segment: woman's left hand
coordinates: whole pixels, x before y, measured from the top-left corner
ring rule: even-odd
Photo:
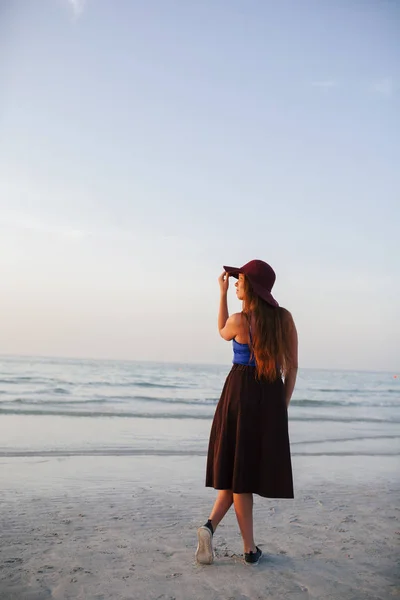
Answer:
[[[224,271],[220,276],[218,279],[219,284],[221,293],[227,293],[229,286],[229,275],[228,273]]]

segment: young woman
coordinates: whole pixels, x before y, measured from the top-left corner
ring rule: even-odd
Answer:
[[[255,544],[253,532],[253,494],[271,498],[293,498],[293,484],[288,429],[288,416],[287,411],[297,377],[297,332],[292,316],[286,309],[280,307],[271,294],[276,274],[268,264],[260,260],[252,260],[241,268],[225,267],[219,281],[221,295],[218,320],[219,332],[223,339],[233,342],[233,366],[227,378],[214,416],[209,443],[206,477],[206,486],[218,490],[217,498],[206,524],[198,529],[197,562],[210,565],[213,561],[213,535],[218,525],[233,503],[243,540],[245,563],[257,564],[263,552]],[[227,293],[229,285],[229,276],[237,277],[236,292],[238,299],[242,301],[242,312],[229,316],[227,304]]]

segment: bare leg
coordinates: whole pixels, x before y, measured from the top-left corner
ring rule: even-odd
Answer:
[[[213,543],[213,537],[211,529],[207,524],[198,528],[197,532],[198,540],[198,544],[195,556],[198,563],[203,564],[212,564],[214,558]],[[233,495],[231,490],[219,490],[212,510],[209,518],[211,522],[213,531],[214,531],[233,503]]]
[[[256,551],[253,532],[253,494],[249,493],[244,493],[242,494],[233,494],[234,506],[237,519],[243,540],[245,553],[254,552]]]
[[[215,503],[209,517],[212,523],[213,528],[214,532],[221,521],[230,508],[233,502],[233,494],[231,490],[219,490],[217,496]]]

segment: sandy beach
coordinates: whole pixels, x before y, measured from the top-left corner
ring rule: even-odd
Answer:
[[[256,539],[265,556],[256,568],[243,564],[241,540],[233,511],[229,513],[215,535],[216,561],[211,567],[201,567],[195,563],[196,529],[206,518],[215,493],[203,487],[204,456],[88,457],[1,458],[1,511],[0,600],[43,600],[47,599],[118,600],[139,599],[176,600],[193,598],[242,600],[269,599],[377,600],[400,597],[399,566],[400,510],[398,482],[395,475],[397,457],[356,458],[344,465],[342,459],[325,457],[295,458],[296,497],[293,501],[255,498]]]

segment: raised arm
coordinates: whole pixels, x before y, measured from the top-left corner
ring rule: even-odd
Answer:
[[[220,293],[220,298],[218,318],[218,329],[222,338],[228,341],[233,339],[237,335],[240,324],[240,314],[237,313],[230,316],[229,315],[227,303],[227,294],[229,286],[229,275],[225,272],[219,277]]]

